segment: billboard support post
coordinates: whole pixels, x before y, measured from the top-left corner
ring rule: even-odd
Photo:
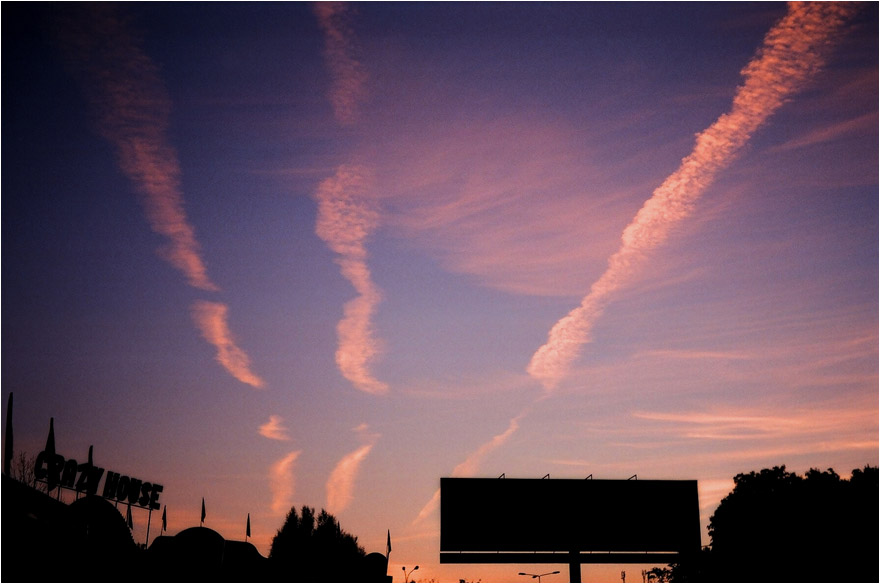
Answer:
[[[581,583],[581,571],[580,550],[572,550],[569,555],[569,572],[570,576],[569,581],[572,583]]]

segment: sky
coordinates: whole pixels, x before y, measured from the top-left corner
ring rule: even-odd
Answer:
[[[228,3],[6,4],[2,8],[2,396],[13,394],[14,449],[39,453],[53,417],[57,452],[84,460],[91,444],[97,465],[160,484],[170,534],[198,524],[204,497],[207,525],[229,539],[243,539],[249,513],[253,542],[265,556],[291,505],[325,508],[370,552],[384,552],[388,531],[392,541],[389,571],[399,583],[404,566],[419,580],[529,581],[516,573],[562,571],[544,581],[567,581],[565,565],[439,565],[439,486],[441,477],[698,479],[704,545],[710,542],[704,525],[739,473],[780,465],[795,472],[832,467],[842,475],[878,461],[878,4],[697,3],[693,4],[571,3]],[[583,566],[584,581],[639,581],[641,566]],[[134,539],[146,539],[147,511],[134,510]],[[662,528],[663,510],[632,529]],[[517,512],[541,513],[526,501]]]

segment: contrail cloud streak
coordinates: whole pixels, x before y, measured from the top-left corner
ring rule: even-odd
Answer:
[[[316,233],[338,256],[337,260],[342,274],[354,287],[358,296],[346,303],[344,309],[344,316],[337,326],[338,344],[336,361],[342,375],[359,389],[368,393],[383,394],[388,391],[388,385],[374,378],[370,371],[370,365],[380,352],[380,343],[373,337],[371,320],[382,295],[373,282],[367,263],[366,239],[378,224],[378,213],[365,195],[369,183],[367,170],[357,165],[343,165],[338,168],[336,175],[322,182],[317,191],[318,213]]]
[[[336,465],[328,478],[326,485],[327,501],[327,510],[332,514],[339,514],[347,508],[353,499],[354,487],[361,465],[368,455],[377,441],[381,436],[377,433],[370,433],[368,424],[364,423],[353,430],[361,436],[362,445],[355,450],[345,455]]]
[[[228,327],[227,320],[228,307],[223,303],[204,301],[197,301],[193,307],[193,318],[203,337],[217,349],[217,361],[234,377],[244,383],[256,388],[262,388],[264,384],[263,380],[252,372],[250,366],[250,360],[247,354],[237,346]]]
[[[355,46],[351,29],[349,13],[346,4],[339,2],[319,2],[314,5],[314,11],[325,36],[325,59],[333,77],[332,87],[329,95],[337,121],[343,125],[350,125],[357,121],[359,105],[366,96],[367,75],[362,65],[355,57]]]
[[[487,456],[506,443],[519,428],[520,422],[530,411],[532,407],[528,407],[510,421],[507,429],[503,432],[494,436],[469,455],[466,459],[455,467],[452,472],[451,477],[466,477],[475,475]],[[417,524],[433,513],[439,507],[440,499],[440,490],[438,489],[427,504],[420,511],[413,523]]]
[[[188,221],[184,208],[180,185],[180,169],[175,149],[168,142],[166,134],[170,116],[171,102],[156,66],[140,47],[121,18],[112,9],[90,4],[89,10],[60,23],[59,35],[68,67],[80,83],[94,110],[99,133],[115,147],[120,167],[142,196],[142,201],[151,229],[166,238],[168,242],[162,253],[166,260],[183,273],[190,285],[201,290],[216,291],[217,287],[209,278],[193,228]]]
[[[345,510],[353,499],[354,484],[361,464],[373,448],[373,443],[362,446],[342,458],[331,473],[326,484],[328,513],[338,514]]]
[[[178,156],[167,136],[171,110],[171,101],[159,72],[159,68],[141,48],[139,40],[112,6],[89,4],[85,9],[64,7],[62,13],[69,18],[58,18],[57,32],[67,67],[79,83],[92,108],[98,132],[115,148],[119,167],[138,193],[151,229],[167,240],[159,252],[171,265],[182,273],[190,286],[207,292],[220,290],[209,277],[193,227],[185,214]],[[200,301],[193,308],[194,318],[205,339],[218,349],[217,360],[238,380],[255,387],[262,387],[263,381],[249,370],[249,357],[233,342],[226,323],[227,306],[221,303]]]
[[[293,451],[277,461],[270,467],[269,476],[269,482],[272,493],[272,499],[271,508],[273,512],[280,515],[286,513],[293,504],[293,499],[295,492],[295,477],[294,473],[296,460],[302,451]]]
[[[841,30],[847,18],[859,8],[851,3],[790,3],[787,14],[768,32],[758,53],[742,71],[745,81],[736,92],[731,109],[698,136],[693,151],[682,162],[679,168],[656,189],[624,231],[620,248],[610,259],[607,268],[578,306],[554,325],[549,333],[547,342],[534,354],[526,371],[550,391],[564,378],[583,345],[591,341],[590,330],[614,295],[633,275],[646,254],[664,242],[673,227],[692,213],[696,200],[713,181],[719,171],[729,165],[754,132],[821,67],[832,42]]]

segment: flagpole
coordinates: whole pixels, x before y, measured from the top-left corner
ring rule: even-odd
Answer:
[[[152,508],[153,507],[150,507],[148,513],[148,522],[146,534],[145,547],[148,547],[149,543],[149,538],[151,522]]]
[[[13,442],[12,411],[13,413],[13,393],[10,392],[8,399],[4,448],[3,470],[3,474],[7,476],[12,476],[12,462],[14,457]]]

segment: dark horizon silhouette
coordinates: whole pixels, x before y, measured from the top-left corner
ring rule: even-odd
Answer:
[[[691,481],[536,479],[444,479],[446,512],[442,524],[441,563],[569,564],[571,582],[580,581],[580,563],[642,563],[669,557],[670,567],[644,571],[655,580],[723,582],[746,581],[873,581],[877,576],[878,468],[867,465],[843,480],[833,469],[811,470],[801,477],[782,466],[735,476],[735,487],[714,512],[709,527],[710,545],[700,551],[698,539],[673,554],[651,554],[651,546],[672,547],[667,534],[645,540],[635,521],[669,495],[651,497],[650,493],[690,487]],[[334,516],[304,505],[300,513],[293,506],[273,540],[271,554],[264,558],[251,542],[230,540],[206,526],[193,526],[170,536],[163,531],[146,546],[135,544],[122,510],[101,495],[85,495],[68,504],[4,473],[3,477],[3,581],[120,581],[245,582],[249,581],[388,582],[388,556],[377,552],[367,554],[355,536],[344,531]],[[667,525],[679,519],[692,526],[691,503],[657,510]],[[639,495],[649,495],[634,511],[618,507]],[[529,509],[544,509],[548,515],[526,518]],[[545,509],[548,493],[556,497],[554,509]],[[592,522],[582,517],[585,512],[601,519]],[[33,563],[35,557],[47,557],[53,561]],[[588,495],[578,503],[578,494]]]
[[[368,554],[356,543],[357,539],[342,531],[335,519],[322,510],[313,542],[309,545],[302,539],[293,538],[292,542],[273,544],[273,553],[268,558],[261,555],[253,543],[227,539],[209,527],[197,526],[186,528],[173,535],[159,534],[147,546],[135,543],[123,511],[100,495],[85,495],[68,504],[47,493],[4,474],[2,478],[3,581],[38,582],[64,581],[77,582],[325,582],[388,582],[386,556],[376,552]],[[334,536],[355,546],[354,553],[340,555],[330,543]],[[275,539],[282,539],[291,515]],[[37,557],[48,561],[33,562]]]

